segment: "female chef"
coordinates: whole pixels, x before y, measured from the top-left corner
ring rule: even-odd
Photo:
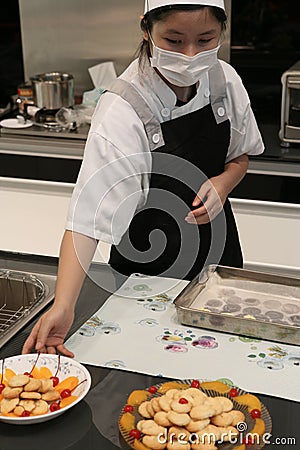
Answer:
[[[99,241],[112,244],[109,262],[116,271],[129,275],[134,272],[190,279],[197,275],[205,265],[213,263],[241,267],[243,263],[238,234],[228,195],[246,174],[249,156],[263,153],[263,143],[243,84],[233,68],[217,56],[226,22],[224,0],[146,0],[141,25],[143,36],[139,56],[101,97],[95,111],[86,145],[84,158],[69,210],[66,229],[61,247],[57,284],[54,305],[38,321],[24,345],[23,353],[30,352],[33,347],[39,351],[53,353],[57,350],[66,355],[74,356],[62,343],[74,319],[74,308],[86,273]]]

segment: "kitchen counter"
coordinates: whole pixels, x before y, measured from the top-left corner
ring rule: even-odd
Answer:
[[[163,380],[159,378],[119,370],[114,370],[97,367],[87,366],[91,373],[92,379],[92,387],[86,398],[72,409],[56,419],[44,423],[31,426],[14,426],[0,423],[0,450],[14,450],[20,448],[34,450],[38,448],[63,450],[68,449],[108,450],[120,448],[116,424],[119,412],[126,400],[128,394],[134,389],[142,389]],[[70,335],[83,324],[105,301],[115,289],[122,284],[125,278],[115,278],[107,264],[93,264],[90,270],[91,278],[86,277],[76,308],[76,316],[75,321],[70,331]],[[300,410],[300,403],[262,395],[258,396],[269,410],[273,420],[273,435],[270,442],[275,442],[276,438],[281,438],[281,444],[275,446],[279,449],[298,448],[300,444],[299,416]],[[0,267],[33,272],[56,274],[57,266],[57,259],[46,257],[15,254],[0,252]],[[0,350],[0,358],[20,353],[23,344],[35,322],[34,320]],[[104,278],[107,291],[101,288],[101,282]],[[93,282],[90,278],[100,282]]]

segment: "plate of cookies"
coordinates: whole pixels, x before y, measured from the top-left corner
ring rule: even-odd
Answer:
[[[53,419],[67,411],[83,399],[90,389],[91,383],[91,376],[87,369],[79,362],[61,355],[43,354],[34,354],[20,355],[7,358],[0,361],[0,421],[7,423],[23,425],[43,422]]]
[[[227,380],[206,381],[194,380],[175,380],[151,386],[144,390],[135,390],[130,393],[119,417],[119,428],[125,447],[137,450],[245,450],[249,448],[256,450],[262,449],[268,442],[272,428],[272,423],[270,415],[267,409],[256,395],[248,393],[233,385]]]

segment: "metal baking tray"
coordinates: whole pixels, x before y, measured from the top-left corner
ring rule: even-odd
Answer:
[[[195,278],[187,285],[174,301],[179,321],[183,324],[195,327],[211,329],[223,332],[296,345],[300,345],[300,279],[266,273],[216,265],[209,265]]]

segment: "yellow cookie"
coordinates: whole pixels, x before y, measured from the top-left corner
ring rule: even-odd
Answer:
[[[21,387],[28,383],[30,379],[30,377],[26,375],[21,374],[19,375],[12,376],[8,382],[8,386],[13,387]]]
[[[161,444],[157,435],[156,436],[145,435],[142,439],[143,444],[148,448],[152,450],[164,450],[165,448],[165,444]]]
[[[185,413],[178,413],[174,411],[169,411],[167,415],[168,420],[175,425],[180,426],[187,426],[191,419],[189,415]]]
[[[186,429],[190,432],[194,433],[198,433],[199,432],[209,425],[210,421],[210,419],[204,419],[202,420],[197,420],[199,421],[193,420],[191,420],[187,426],[186,424]]]
[[[147,406],[149,402],[150,401],[144,401],[139,405],[138,410],[139,413],[142,417],[150,419],[152,417],[149,412]]]
[[[35,403],[35,407],[32,411],[32,414],[35,415],[42,415],[47,413],[48,411],[48,404],[46,401],[42,400],[37,400]]]
[[[23,388],[21,387],[12,388],[8,386],[4,388],[2,392],[2,396],[5,398],[10,399],[14,398],[18,398],[20,393],[22,392]]]
[[[159,411],[154,415],[154,419],[157,424],[164,427],[168,427],[172,425],[172,424],[168,419],[167,415],[168,413],[164,411]]]
[[[19,398],[15,398],[11,399],[3,398],[0,403],[0,410],[1,414],[7,414],[13,411],[16,406],[17,406],[19,402]]]
[[[41,380],[37,379],[31,378],[28,383],[24,386],[24,391],[29,392],[34,391],[38,392],[41,387],[41,383],[42,384]]]
[[[59,399],[60,397],[60,396],[59,392],[53,389],[41,395],[42,400],[49,402],[55,401]]]
[[[41,399],[42,394],[41,394],[37,392],[24,392],[24,391],[20,394],[20,398],[23,399],[28,399],[37,400]]]

